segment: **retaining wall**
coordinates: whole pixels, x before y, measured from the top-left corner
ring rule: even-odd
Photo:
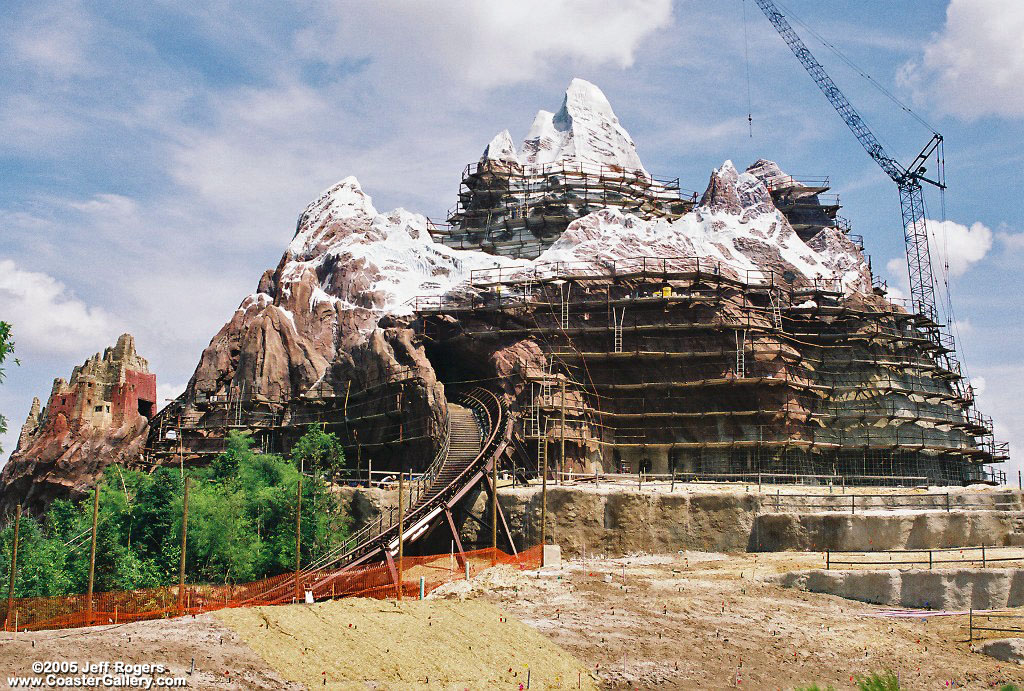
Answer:
[[[930,510],[883,511],[878,508],[885,499],[860,497],[857,501],[869,507],[853,514],[837,511],[822,512],[819,504],[849,505],[850,495],[830,495],[784,500],[796,510],[775,513],[775,495],[718,488],[677,487],[675,492],[606,485],[548,486],[548,529],[552,540],[561,545],[567,557],[583,552],[617,556],[636,552],[669,553],[685,549],[715,552],[916,549],[988,545],[1024,545],[1024,519],[1020,492],[1007,490],[991,491],[952,490],[947,513],[945,492],[925,495],[934,508]],[[538,544],[540,537],[541,490],[539,486],[500,489],[499,500],[518,546]],[[489,509],[486,493],[474,490],[454,512],[466,548],[490,544]],[[395,492],[344,488],[355,530],[396,503]],[[448,545],[447,531],[437,529],[437,551]],[[957,509],[966,502],[990,511]],[[995,510],[996,506],[1015,510]]]
[[[973,609],[994,609],[1024,605],[1024,571],[1017,569],[945,569],[939,570],[824,571],[820,570],[793,572],[770,577],[766,580],[783,586],[819,593],[825,593],[869,603],[912,608],[963,610]]]

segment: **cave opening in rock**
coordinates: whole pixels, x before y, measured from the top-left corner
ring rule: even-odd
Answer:
[[[490,361],[479,352],[471,348],[462,347],[450,341],[439,343],[429,343],[425,345],[426,354],[434,369],[438,381],[445,385],[445,394],[450,400],[459,386],[482,382],[494,378],[496,374]]]
[[[138,399],[138,410],[139,414],[148,420],[153,417],[155,410],[155,402]]]

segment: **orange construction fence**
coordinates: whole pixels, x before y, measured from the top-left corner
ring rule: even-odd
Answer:
[[[11,610],[5,613],[4,630],[28,631],[117,624],[195,614],[230,607],[292,603],[300,592],[304,600],[309,592],[317,601],[353,596],[383,599],[397,597],[398,587],[390,566],[386,561],[346,570],[338,569],[299,573],[297,585],[295,573],[283,574],[249,583],[230,585],[186,585],[179,601],[178,585],[144,589],[93,594],[91,599],[86,595],[20,598],[14,600]],[[506,564],[521,569],[539,568],[544,547],[539,545],[514,555],[490,548],[467,552],[425,556],[404,557],[401,562],[401,587],[403,597],[418,597],[421,576],[426,594],[446,583],[464,579],[468,568],[470,577],[493,565]],[[394,560],[397,574],[399,562]]]

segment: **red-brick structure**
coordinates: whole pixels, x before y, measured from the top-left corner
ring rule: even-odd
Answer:
[[[69,380],[56,378],[45,408],[36,397],[19,437],[18,445],[0,474],[0,511],[9,509],[17,503],[40,509],[56,498],[80,495],[87,491],[104,468],[111,463],[131,464],[138,460],[148,431],[148,423],[157,409],[156,376],[148,371],[148,362],[136,353],[134,338],[129,334],[122,334],[114,346],[92,356],[81,365],[75,367]]]

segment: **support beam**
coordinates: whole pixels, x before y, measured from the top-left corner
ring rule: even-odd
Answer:
[[[391,555],[390,551],[385,548],[384,552],[389,572],[390,575],[397,594],[399,590],[399,577],[394,560]]]
[[[490,484],[485,476],[483,480],[486,486],[486,490],[494,499],[494,503],[496,507],[496,512],[497,518],[500,522],[503,530],[508,541],[513,555],[517,555],[518,553],[516,546],[502,508],[496,498],[496,492],[493,491]],[[496,531],[496,524],[493,524],[493,527]]]
[[[456,556],[460,568],[464,568],[465,562],[464,549],[454,521],[452,513],[450,508],[446,508],[444,512],[457,551]]]

